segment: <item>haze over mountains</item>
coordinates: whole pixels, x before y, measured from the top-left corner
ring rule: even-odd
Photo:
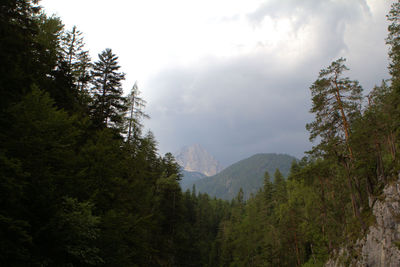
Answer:
[[[207,151],[203,147],[198,144],[193,145],[184,147],[177,153],[175,153],[175,157],[177,162],[185,171],[202,173],[206,176],[211,176],[216,174],[220,172],[223,168],[221,164]]]
[[[194,184],[196,188],[196,191],[209,194],[210,196],[229,200],[235,197],[242,187],[245,199],[249,198],[252,193],[256,193],[259,188],[262,187],[264,174],[267,170],[269,172],[272,180],[275,170],[279,169],[283,176],[287,177],[292,163],[296,158],[288,155],[271,153],[257,154],[233,164],[224,170],[216,159],[200,145],[194,145],[183,148],[179,153],[176,153],[176,159],[178,163],[182,168],[183,179],[180,183],[183,191],[188,189],[192,190]]]
[[[204,178],[207,177],[207,176],[202,173],[198,172],[192,172],[181,169],[181,173],[183,176],[181,182],[180,180],[180,185],[182,189],[182,191],[186,191],[188,189],[192,190],[193,185],[196,181]]]
[[[268,171],[272,181],[276,169],[280,170],[284,177],[287,177],[292,163],[296,158],[290,155],[270,153],[268,154],[257,154],[233,164],[225,169],[221,172],[211,177],[207,177],[195,181],[194,184],[198,192],[205,193],[213,197],[230,200],[236,197],[241,187],[244,193],[244,198],[248,199],[252,193],[255,194],[263,185],[265,171]]]

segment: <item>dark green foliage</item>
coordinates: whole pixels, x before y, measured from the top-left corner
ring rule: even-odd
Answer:
[[[273,211],[275,205],[274,192],[275,194],[274,189],[275,191],[273,184],[270,180],[270,176],[268,172],[266,172],[264,176],[264,184],[263,188],[265,205],[266,205],[266,210],[265,210],[267,215],[271,215]]]
[[[36,74],[34,83],[43,90],[48,92],[55,101],[56,105],[60,108],[64,108],[67,112],[76,112],[81,109],[79,106],[79,93],[77,89],[73,84],[73,79],[68,65],[62,56],[60,41],[62,40],[63,25],[60,19],[56,17],[48,17],[44,14],[41,14],[37,19],[38,29],[38,33],[35,37],[35,41],[40,49],[37,51],[40,63],[36,67]]]
[[[45,93],[35,88],[28,94],[21,101],[9,109],[8,118],[14,122],[11,127],[2,132],[6,137],[7,142],[2,142],[1,147],[6,150],[6,157],[14,160],[5,162],[15,176],[6,186],[13,186],[7,190],[12,198],[5,200],[8,202],[14,198],[14,208],[20,207],[7,216],[22,222],[24,221],[29,230],[27,235],[32,239],[34,245],[33,250],[29,247],[30,257],[35,262],[56,262],[55,257],[58,252],[54,251],[52,242],[48,242],[50,238],[59,239],[58,232],[53,229],[58,207],[62,204],[60,197],[64,195],[70,187],[69,184],[74,175],[75,163],[74,159],[76,155],[74,149],[75,141],[79,135],[79,130],[74,126],[75,118],[67,116],[66,112],[57,110],[54,106],[54,101]],[[18,187],[11,185],[18,183]],[[15,161],[14,166],[9,164]]]
[[[61,38],[61,51],[63,58],[66,62],[67,65],[76,85],[81,92],[85,89],[87,84],[90,80],[89,69],[91,68],[90,57],[88,51],[84,50],[84,44],[82,34],[78,29],[74,25],[71,31],[66,31]]]
[[[312,95],[312,101],[313,105],[310,111],[315,114],[315,120],[311,123],[307,124],[306,128],[310,131],[310,140],[315,140],[318,136],[321,140],[319,145],[314,148],[314,153],[322,154],[326,154],[332,151],[342,157],[352,157],[352,152],[348,145],[348,141],[350,133],[350,125],[353,120],[360,115],[361,103],[361,96],[362,88],[357,81],[352,81],[348,78],[342,77],[344,71],[349,69],[344,65],[345,59],[341,58],[332,63],[328,68],[321,70],[319,77],[310,88]],[[348,150],[351,155],[346,155]]]
[[[398,2],[392,4],[392,8],[387,16],[388,20],[391,24],[388,27],[388,31],[389,33],[386,42],[390,47],[389,56],[391,60],[391,63],[389,67],[390,73],[394,81],[398,81],[400,78],[400,3]]]
[[[208,264],[210,251],[217,232],[219,223],[228,209],[228,203],[209,199],[207,195],[183,194],[178,183],[181,178],[179,167],[169,152],[163,158],[158,155],[156,142],[151,132],[143,136],[140,119],[148,117],[143,111],[145,101],[138,96],[137,86],[133,89],[128,101],[122,95],[122,83],[125,74],[119,72],[117,57],[107,48],[94,65],[92,76],[88,77],[88,70],[91,66],[87,51],[83,50],[82,36],[75,27],[69,32],[64,32],[60,19],[43,15],[32,1],[10,1],[1,4],[0,46],[2,62],[0,80],[1,113],[0,118],[0,261],[2,266],[189,266],[202,266]],[[92,98],[86,89],[90,79],[93,83]],[[124,113],[129,107],[132,115],[126,119]],[[182,253],[192,247],[197,248],[190,254]],[[124,141],[125,127],[131,134]]]
[[[30,1],[12,0],[4,0],[0,6],[0,90],[0,105],[1,113],[3,113],[6,107],[13,103],[19,101],[23,94],[27,92],[35,78],[38,65],[38,51],[40,48],[35,38],[39,30],[38,24],[34,21],[40,9]]]
[[[399,62],[399,3],[394,3],[388,18],[392,22],[387,41],[391,48],[389,55],[392,61],[390,68],[392,79],[390,86],[385,82],[374,88],[368,97],[368,105],[361,110],[361,88],[357,82],[341,76],[343,71],[347,69],[343,64],[344,58],[334,62],[326,69],[321,71],[319,78],[311,87],[313,102],[311,112],[315,113],[315,121],[306,126],[310,131],[310,139],[319,141],[307,157],[293,164],[286,182],[279,172],[275,172],[275,181],[271,184],[268,172],[264,178],[264,187],[243,206],[239,201],[233,201],[231,216],[222,222],[214,250],[219,255],[216,266],[322,266],[326,260],[342,247],[353,243],[363,235],[371,222],[371,208],[374,199],[378,198],[384,185],[391,179],[397,178],[400,167],[398,162],[399,138],[398,100],[399,76],[398,66]],[[348,247],[350,254],[357,252]]]
[[[49,231],[49,235],[57,239],[58,244],[56,244],[53,248],[58,255],[59,265],[63,265],[65,261],[70,262],[74,265],[97,265],[103,262],[103,261],[99,254],[100,250],[96,246],[96,242],[100,235],[100,217],[93,215],[93,205],[89,202],[79,202],[76,198],[65,197],[53,221],[51,232]]]
[[[263,185],[263,177],[266,171],[273,173],[278,167],[287,178],[292,161],[297,159],[291,156],[282,154],[258,154],[246,159],[238,162],[228,167],[216,175],[199,180],[195,182],[196,187],[199,192],[207,193],[211,196],[215,196],[222,199],[231,200],[236,196],[240,188],[242,188],[244,193],[244,198],[248,199],[252,193],[256,193]]]
[[[227,217],[230,209],[229,203],[218,199],[210,199],[208,195],[204,194],[194,194],[188,190],[183,194],[184,212],[184,219],[181,230],[179,234],[180,241],[179,239],[178,255],[182,255],[178,259],[177,266],[215,266],[219,256],[217,251],[213,250],[218,246],[214,243],[219,229],[219,225],[222,219]]]
[[[395,141],[399,139],[400,131],[400,124],[397,119],[400,115],[400,65],[399,67],[400,54],[400,2],[393,3],[393,4],[388,16],[388,19],[391,23],[388,28],[389,34],[386,41],[390,48],[389,55],[391,62],[389,69],[392,75],[391,80],[391,86],[386,88],[388,92],[383,95],[385,111],[390,113],[386,114],[386,118],[385,123],[389,126],[386,130],[386,135],[388,138],[388,144],[391,154],[392,159],[398,168],[400,167],[399,156],[398,158],[397,152],[400,148]]]
[[[60,58],[62,69],[64,69],[71,82],[71,88],[74,88],[74,92],[78,95],[76,100],[80,106],[80,111],[86,114],[90,111],[87,105],[90,101],[90,97],[88,91],[88,87],[91,80],[90,71],[92,67],[89,51],[84,50],[84,43],[82,33],[75,26],[69,31],[64,30],[61,36],[60,53]]]
[[[123,113],[127,110],[126,99],[122,96],[123,92],[121,83],[125,78],[125,73],[118,72],[120,68],[117,61],[118,57],[108,48],[98,55],[99,59],[93,66],[93,70],[91,73],[93,86],[91,90],[93,99],[92,108],[92,116],[96,126],[99,127],[105,127],[110,126],[116,128],[121,128],[123,121]]]
[[[117,58],[110,49],[105,50],[95,64],[91,78],[88,73],[91,63],[79,32],[74,28],[69,32],[63,32],[62,20],[42,14],[35,1],[5,0],[0,7],[0,188],[0,265],[5,266],[275,266],[321,266],[331,254],[360,237],[371,222],[371,205],[381,192],[383,186],[399,174],[399,87],[398,66],[399,3],[394,3],[390,16],[389,38],[392,80],[374,88],[368,97],[368,105],[360,109],[360,88],[357,82],[340,76],[345,69],[342,58],[323,71],[312,86],[314,122],[309,125],[311,139],[320,141],[308,157],[298,161],[287,155],[257,155],[231,166],[219,175],[213,193],[232,199],[230,203],[195,191],[204,191],[199,182],[191,191],[181,192],[181,171],[172,155],[159,156],[154,135],[150,132],[143,136],[140,119],[146,118],[143,101],[134,86],[128,100],[122,96],[123,73],[118,72]],[[90,79],[93,84],[92,98],[86,89]],[[232,191],[217,189],[228,182]],[[334,96],[338,89],[341,102]],[[269,176],[274,172],[274,182]]]

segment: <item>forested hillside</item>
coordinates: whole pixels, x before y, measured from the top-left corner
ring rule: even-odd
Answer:
[[[233,164],[214,176],[208,177],[192,182],[197,191],[208,194],[212,197],[215,197],[227,200],[231,200],[237,196],[238,192],[242,189],[244,194],[244,199],[248,199],[251,195],[256,193],[263,186],[263,178],[265,171],[273,173],[278,169],[284,177],[287,177],[292,163],[297,159],[289,155],[269,153],[271,154],[257,154]],[[189,190],[192,186],[188,186]]]
[[[182,178],[180,182],[180,185],[183,191],[189,189],[191,190],[193,186],[193,183],[198,180],[207,177],[203,173],[197,172],[192,172],[181,169]]]
[[[0,6],[0,266],[318,266],[322,266],[333,253],[364,235],[369,226],[376,222],[371,209],[385,187],[399,176],[400,72],[400,1],[394,4],[388,16],[390,24],[388,38],[391,78],[376,87],[365,96],[358,81],[347,78],[345,59],[340,58],[321,70],[317,79],[311,86],[313,121],[306,125],[314,146],[305,158],[292,164],[287,180],[279,172],[265,173],[263,186],[253,197],[245,201],[242,189],[230,203],[198,192],[181,192],[179,167],[171,153],[159,156],[155,138],[151,132],[143,133],[143,121],[147,116],[144,109],[146,103],[135,84],[128,96],[124,96],[122,86],[126,75],[121,72],[118,57],[110,48],[105,48],[95,59],[91,59],[85,47],[83,34],[75,27],[66,30],[60,18],[47,16],[38,6],[38,1],[22,0],[4,0]],[[353,258],[358,256],[355,250],[350,252]]]
[[[179,168],[170,153],[162,157],[158,155],[156,142],[151,132],[142,134],[142,119],[146,117],[144,110],[145,101],[140,98],[138,87],[134,84],[129,95],[123,96],[122,86],[125,76],[119,69],[118,57],[109,47],[101,52],[96,59],[91,59],[85,47],[82,33],[76,28],[66,29],[59,18],[47,16],[38,6],[36,1],[6,0],[0,4],[0,223],[0,266],[201,266],[208,263],[208,255],[217,232],[219,221],[228,211],[228,204],[219,200],[211,200],[205,195],[183,194],[178,183],[180,179]]]
[[[367,95],[362,94],[362,88],[358,81],[347,78],[345,61],[342,57],[320,71],[318,78],[311,86],[312,102],[311,112],[316,118],[306,126],[315,145],[305,158],[293,165],[287,181],[277,178],[272,182],[269,174],[265,173],[264,188],[258,194],[245,203],[242,194],[237,195],[236,201],[240,204],[232,208],[230,218],[222,222],[216,241],[219,262],[217,266],[323,266],[329,257],[340,252],[342,248],[346,248],[347,256],[343,255],[337,261],[340,266],[348,266],[361,257],[361,253],[368,255],[368,251],[359,251],[353,244],[367,233],[368,227],[376,224],[376,219],[371,212],[377,200],[382,201],[386,196],[382,194],[383,188],[398,179],[400,167],[399,155],[400,93],[400,2],[394,3],[388,17],[391,24],[386,41],[390,48],[389,55],[391,62],[389,67],[391,78],[377,86]],[[398,262],[390,261],[391,254],[385,254],[380,257],[391,266],[398,266]],[[399,251],[398,238],[390,248]],[[384,266],[379,262],[372,266]],[[384,240],[372,241],[381,244]],[[382,226],[382,217],[378,220]]]

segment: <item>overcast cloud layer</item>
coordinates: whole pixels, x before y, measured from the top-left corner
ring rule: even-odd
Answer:
[[[125,72],[129,74],[127,90],[135,79],[148,103],[147,111],[152,118],[146,125],[155,135],[162,153],[169,151],[175,152],[182,146],[198,143],[202,145],[226,166],[231,163],[256,153],[265,152],[287,153],[299,157],[311,147],[304,125],[314,119],[308,112],[311,106],[309,87],[317,77],[320,70],[339,57],[345,57],[351,70],[348,74],[350,78],[359,80],[366,92],[387,76],[387,50],[385,42],[387,24],[385,17],[393,1],[369,0],[322,0],[186,1],[153,1],[144,7],[134,1],[129,4],[130,8],[122,6],[125,1],[113,1],[118,5],[125,19],[118,18],[120,28],[114,34],[112,43],[108,38],[103,47],[115,47]],[[103,39],[77,15],[73,16],[66,11],[62,12],[61,1],[49,0],[42,4],[59,15],[67,23],[77,24],[88,36],[87,41],[89,49],[93,46],[97,51]],[[107,12],[107,1],[95,1],[99,8],[96,13]],[[101,17],[93,20],[99,23],[101,28]],[[85,16],[90,18],[92,12],[86,12]],[[135,16],[137,9],[142,11]]]

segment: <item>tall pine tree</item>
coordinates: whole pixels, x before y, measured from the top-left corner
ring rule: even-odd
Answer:
[[[305,126],[310,132],[310,140],[312,141],[319,137],[321,141],[314,151],[324,154],[328,154],[333,151],[338,154],[344,157],[353,157],[353,153],[351,148],[348,144],[350,133],[350,124],[352,119],[356,116],[360,114],[362,96],[361,95],[362,89],[357,80],[353,81],[346,77],[342,77],[344,71],[349,69],[344,65],[345,59],[341,58],[331,63],[329,67],[320,71],[319,77],[310,88],[312,95],[312,99],[313,105],[310,111],[315,114],[315,121]]]
[[[138,95],[140,94],[136,81],[132,88],[127,100],[128,104],[128,119],[127,117],[128,126],[127,124],[128,130],[127,141],[131,143],[137,140],[141,135],[141,130],[143,126],[140,119],[146,118],[150,118],[148,114],[143,111],[146,105],[146,101]]]
[[[78,89],[82,92],[86,89],[90,80],[90,75],[89,71],[91,67],[89,52],[90,51],[84,50],[84,43],[82,35],[82,32],[78,31],[76,26],[72,26],[74,27],[69,31],[65,31],[62,36],[61,41],[61,48],[63,57],[74,80],[74,82]]]
[[[92,108],[92,113],[93,119],[97,127],[102,127],[121,128],[123,121],[124,113],[127,109],[126,104],[126,99],[122,96],[123,91],[121,82],[125,79],[125,74],[119,71],[120,67],[118,64],[118,57],[113,53],[111,49],[107,48],[99,55],[99,60],[94,63],[93,70],[91,73],[92,77],[92,95],[93,99]]]

